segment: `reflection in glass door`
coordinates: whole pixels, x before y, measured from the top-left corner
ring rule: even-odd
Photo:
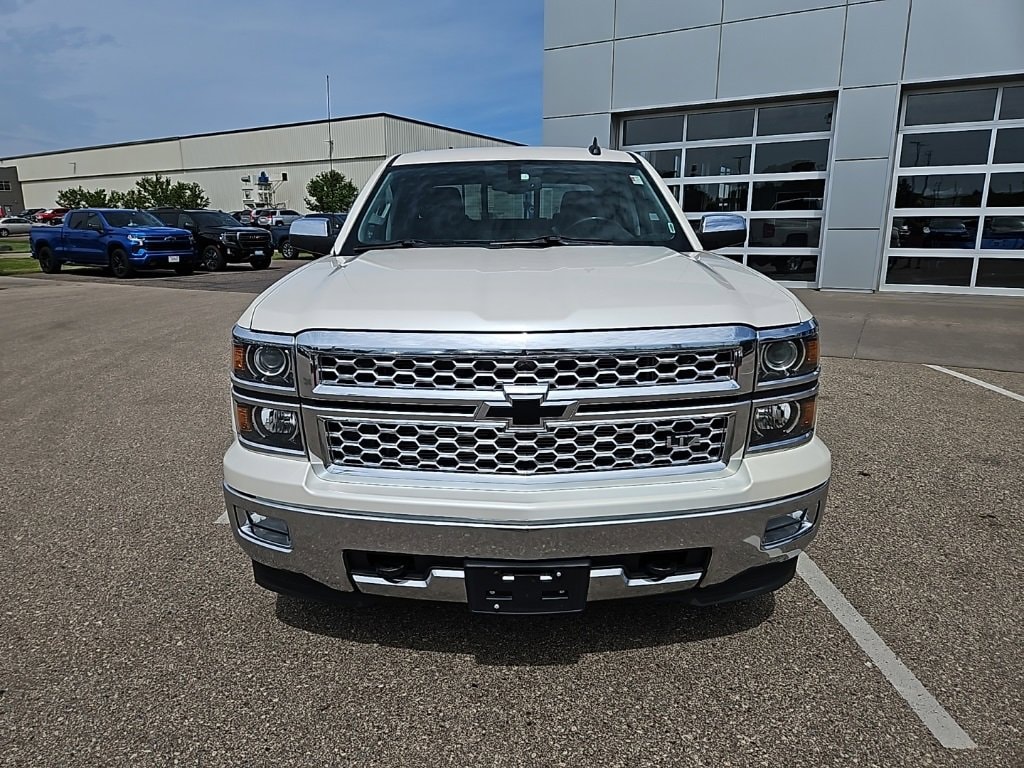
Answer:
[[[827,168],[832,134],[833,100],[723,109],[623,120],[622,147],[641,153],[679,196],[683,209],[695,227],[704,213],[735,212],[748,219],[748,238],[744,246],[720,251],[775,279],[803,285],[816,284],[821,240]]]
[[[904,97],[898,147],[899,154],[891,201],[888,242],[882,290],[968,292],[1024,295],[1024,85],[988,86],[907,93]]]

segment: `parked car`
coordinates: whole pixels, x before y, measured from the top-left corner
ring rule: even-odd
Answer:
[[[831,472],[830,453],[814,431],[819,369],[818,325],[809,311],[785,288],[711,250],[743,244],[747,225],[739,215],[707,215],[694,233],[651,164],[631,153],[603,150],[502,147],[409,153],[387,160],[360,193],[329,258],[309,264],[257,297],[234,325],[230,380],[235,438],[223,461],[227,520],[260,585],[275,591],[339,598],[385,596],[456,602],[486,614],[573,613],[592,601],[645,596],[702,606],[770,593],[793,579],[799,556],[821,528]],[[481,216],[481,200],[516,200],[495,217]]]
[[[302,217],[292,222],[283,236],[278,239],[278,247],[284,259],[295,259],[307,252],[317,257],[329,254],[347,217],[347,213],[314,213]]]
[[[253,227],[244,227],[224,211],[206,209],[190,210],[171,208],[156,208],[149,211],[167,225],[180,227],[190,232],[194,238],[198,256],[197,265],[212,271],[221,271],[230,263],[249,262],[254,269],[264,269],[270,266],[273,254],[273,246],[270,235],[265,228]]]
[[[61,223],[65,214],[70,210],[66,208],[55,208],[44,210],[36,214],[34,218],[35,223],[44,224],[56,225]]]
[[[30,208],[24,210],[17,214],[18,217],[23,218],[29,219],[30,221],[34,221],[35,216],[39,213],[43,212],[46,209],[40,208]]]
[[[31,228],[30,243],[32,255],[39,261],[41,270],[46,273],[58,273],[64,264],[89,265],[108,267],[118,279],[130,277],[139,269],[172,269],[179,274],[191,274],[194,268],[194,244],[191,235],[185,230],[165,226],[161,221],[145,211],[125,209],[77,209],[69,213],[61,226],[38,225]]]
[[[286,225],[290,223],[301,216],[297,211],[286,209],[256,209],[252,214],[253,223],[257,225],[266,227],[273,226]]]
[[[21,217],[6,217],[0,219],[0,238],[4,238],[11,235],[26,234],[30,232],[33,224],[29,219]]]

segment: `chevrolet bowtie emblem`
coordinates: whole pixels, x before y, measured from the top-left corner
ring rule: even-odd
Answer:
[[[477,418],[481,420],[500,420],[505,422],[506,429],[544,429],[550,421],[559,421],[569,418],[575,411],[577,405],[575,401],[551,403],[546,402],[547,391],[546,387],[506,387],[504,391],[505,399],[499,402],[484,402],[478,412]]]

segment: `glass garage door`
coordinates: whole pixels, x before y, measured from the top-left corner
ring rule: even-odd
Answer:
[[[892,194],[883,289],[990,293],[1024,295],[1024,84],[912,92],[904,96],[898,145],[898,158]]]
[[[734,212],[748,219],[748,238],[744,246],[720,251],[775,279],[805,285],[816,284],[828,162],[830,150],[834,101],[828,100],[703,111],[674,115],[628,118],[622,122],[620,145],[646,157],[678,196],[688,217],[695,228],[704,213]]]

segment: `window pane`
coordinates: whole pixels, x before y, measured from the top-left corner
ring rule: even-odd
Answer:
[[[825,179],[811,179],[794,181],[754,182],[752,210],[822,210],[825,185]]]
[[[773,173],[822,171],[826,170],[829,142],[826,138],[819,140],[762,144],[758,145],[756,151],[755,173]]]
[[[920,94],[911,94],[907,100],[905,125],[934,124],[991,120],[994,116],[997,89],[989,89]]]
[[[981,205],[982,192],[984,181],[984,174],[942,174],[927,176],[904,176],[897,179],[896,208],[937,207],[977,207]]]
[[[682,141],[683,136],[683,124],[684,118],[680,116],[672,116],[626,120],[624,130],[624,145],[633,145],[666,143]]]
[[[745,174],[750,172],[750,163],[751,149],[750,145],[735,145],[733,146],[723,146],[688,148],[685,155],[686,176],[711,176]]]
[[[888,260],[886,282],[890,284],[969,286],[974,260],[967,258],[905,257],[901,256],[891,256]]]
[[[982,249],[1024,250],[1024,217],[1017,216],[1015,217],[986,217],[983,229],[981,245]]]
[[[750,219],[749,246],[754,247],[774,247],[815,248],[819,246],[821,223],[821,218],[789,218],[785,219]]]
[[[783,255],[749,254],[746,265],[774,279],[786,280],[813,281],[816,276],[818,255]]]
[[[983,287],[997,287],[1024,288],[1024,259],[993,259],[983,258],[979,260],[979,264],[976,285]]]
[[[747,183],[738,184],[709,184],[687,185],[683,187],[682,206],[684,211],[694,212],[741,211],[747,210]]]
[[[795,133],[818,132],[826,132],[831,130],[833,107],[831,102],[795,105],[765,108],[761,109],[758,116],[758,135],[763,136]]]
[[[753,123],[754,111],[750,109],[697,114],[690,115],[686,133],[689,141],[723,138],[746,137],[753,135]]]
[[[974,249],[978,224],[977,217],[960,218],[956,217],[898,217],[893,220],[892,229],[890,233],[890,248]]]
[[[679,150],[658,150],[639,152],[639,154],[649,161],[661,177],[665,178],[678,178],[680,169],[681,154]]]
[[[1006,87],[1003,92],[1000,114],[1000,119],[1024,119],[1024,86]]]
[[[990,181],[990,186],[987,205],[994,207],[1024,207],[1024,172],[992,174]]]
[[[994,163],[1024,163],[1024,128],[1000,129],[997,134],[994,158]]]
[[[977,164],[987,164],[989,143],[991,134],[990,130],[977,130],[927,134],[912,134],[903,137],[900,166],[907,167]]]

